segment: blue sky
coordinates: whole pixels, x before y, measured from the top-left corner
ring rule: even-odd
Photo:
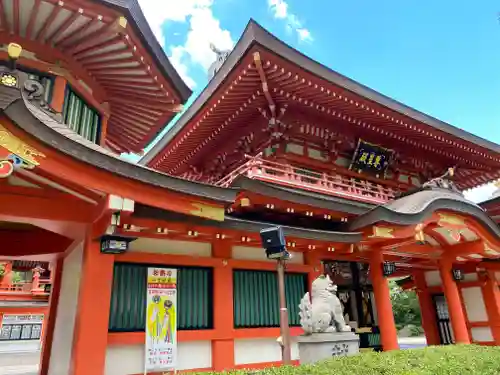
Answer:
[[[210,41],[222,49],[232,47],[243,31],[249,19],[253,18],[278,37],[312,58],[345,75],[417,109],[485,138],[500,144],[500,25],[498,18],[500,2],[492,0],[473,1],[469,0],[354,0],[348,1],[316,0],[140,0],[141,6],[157,37],[179,72],[194,91],[192,100],[207,84],[206,70],[214,58],[209,48]]]

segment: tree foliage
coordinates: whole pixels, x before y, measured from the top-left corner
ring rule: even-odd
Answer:
[[[415,327],[415,331],[414,334],[421,333],[421,313],[418,298],[416,292],[412,290],[404,290],[395,283],[397,282],[390,280],[391,298],[395,322],[398,329],[401,329],[405,327]]]

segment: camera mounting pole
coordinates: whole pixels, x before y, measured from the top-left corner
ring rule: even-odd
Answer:
[[[262,245],[266,252],[267,258],[277,260],[277,273],[279,300],[280,312],[280,322],[281,340],[279,340],[282,350],[282,361],[284,365],[291,365],[291,348],[289,322],[288,309],[287,310],[285,287],[285,263],[291,256],[286,247],[286,243],[283,231],[281,227],[271,227],[271,228],[260,230]]]

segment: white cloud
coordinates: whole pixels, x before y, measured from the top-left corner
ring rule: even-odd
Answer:
[[[296,32],[298,37],[300,41],[312,41],[313,39],[311,34],[309,30],[304,27],[298,18],[295,14],[289,12],[289,6],[287,2],[283,0],[268,0],[268,4],[269,8],[273,14],[276,19],[280,19],[285,21],[287,30]]]
[[[162,31],[162,26],[167,22],[189,22],[190,28],[184,45],[169,46],[167,52],[174,67],[189,86],[194,87],[196,83],[189,74],[189,64],[197,64],[207,71],[211,63],[215,61],[216,57],[214,53],[210,48],[210,43],[223,50],[232,48],[234,43],[228,30],[221,28],[219,20],[215,18],[212,10],[213,0],[139,0],[140,5],[150,26],[161,45],[165,48],[168,43]]]
[[[196,82],[189,76],[188,70],[188,66],[183,62],[185,55],[185,50],[183,46],[172,46],[170,49],[170,53],[169,55],[170,61],[176,70],[183,79],[188,86],[192,88],[196,86]]]

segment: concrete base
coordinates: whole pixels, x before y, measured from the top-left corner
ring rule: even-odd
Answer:
[[[309,364],[328,359],[335,356],[345,356],[354,355],[359,353],[359,336],[351,332],[337,332],[333,333],[316,333],[309,335],[305,335],[297,337],[300,364]]]

